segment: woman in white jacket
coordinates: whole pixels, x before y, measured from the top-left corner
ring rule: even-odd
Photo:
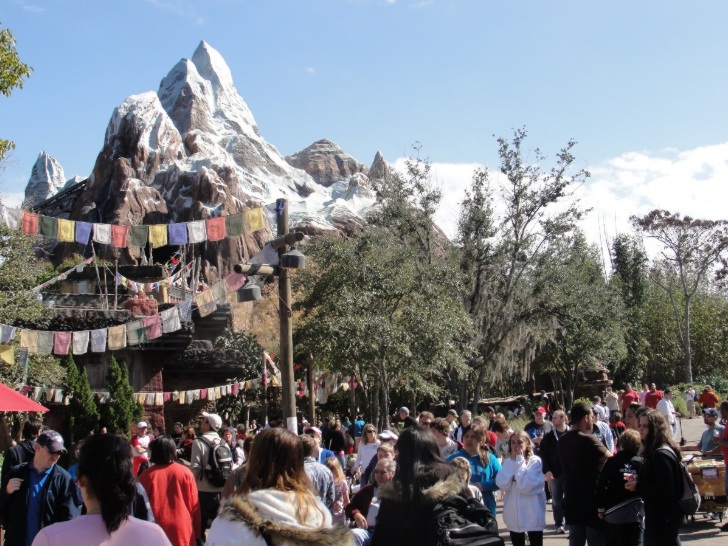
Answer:
[[[534,455],[530,439],[524,431],[516,431],[509,438],[509,458],[504,459],[501,470],[496,477],[496,483],[505,494],[503,518],[514,546],[525,546],[525,536],[527,532],[531,546],[543,546],[543,531],[546,525],[546,502],[541,458]]]
[[[303,447],[299,437],[285,429],[276,427],[264,431],[256,436],[252,446],[243,482],[232,497],[223,502],[217,517],[213,522],[206,541],[207,546],[264,546],[272,544],[276,546],[291,546],[301,544],[313,546],[328,546],[353,545],[353,538],[349,530],[343,526],[332,526],[331,513],[314,494],[303,464]]]

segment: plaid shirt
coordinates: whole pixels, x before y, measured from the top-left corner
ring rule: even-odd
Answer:
[[[314,489],[319,495],[323,503],[331,510],[334,502],[335,497],[334,482],[332,473],[327,467],[319,463],[312,457],[306,457],[304,460],[304,469],[306,473],[313,485]]]

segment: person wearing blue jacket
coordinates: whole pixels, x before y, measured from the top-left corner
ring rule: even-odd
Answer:
[[[62,437],[57,431],[48,430],[38,435],[33,460],[11,468],[6,485],[0,492],[0,519],[5,529],[5,545],[30,546],[40,529],[57,522],[67,521],[80,516],[82,503],[76,485],[68,472],[56,464],[61,454],[66,452]]]
[[[494,516],[496,515],[496,502],[494,494],[499,488],[496,483],[496,476],[501,469],[501,465],[497,458],[484,447],[487,439],[487,431],[485,427],[475,424],[465,428],[463,432],[463,449],[456,452],[446,458],[446,462],[450,462],[457,457],[464,457],[470,463],[471,471],[470,483],[475,486],[481,491],[483,498],[483,503]]]

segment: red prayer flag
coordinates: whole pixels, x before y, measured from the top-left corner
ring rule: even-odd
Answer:
[[[22,232],[27,235],[34,235],[38,233],[39,219],[37,214],[31,213],[23,210],[22,221]]]
[[[121,248],[127,248],[127,237],[129,229],[129,226],[112,225],[112,243],[114,247]]]
[[[226,235],[226,230],[225,217],[219,217],[217,218],[211,218],[205,220],[206,224],[207,238],[210,241],[217,241],[225,239]]]

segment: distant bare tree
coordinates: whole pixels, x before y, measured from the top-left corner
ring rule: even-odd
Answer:
[[[672,306],[678,333],[683,349],[684,379],[688,382],[693,382],[690,334],[690,308],[692,300],[701,284],[713,270],[728,246],[728,222],[696,219],[663,210],[655,209],[642,217],[632,216],[630,220],[636,229],[662,244],[660,271],[664,274],[656,276],[655,281],[669,296]],[[683,295],[682,308],[674,298],[676,290]]]

